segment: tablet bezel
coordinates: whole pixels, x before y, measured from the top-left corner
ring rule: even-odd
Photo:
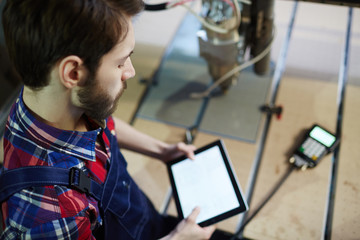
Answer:
[[[209,219],[203,221],[197,224],[203,227],[206,226],[211,225],[228,218],[240,213],[244,212],[248,210],[248,206],[243,197],[242,191],[235,174],[233,168],[226,151],[222,140],[219,139],[200,148],[194,151],[195,155],[207,150],[215,146],[219,147],[220,152],[223,160],[225,164],[227,172],[232,184],[236,197],[239,202],[239,206],[231,210],[222,213]],[[184,219],[183,213],[180,203],[179,198],[178,191],[176,187],[174,177],[171,166],[184,160],[189,159],[185,155],[167,163],[167,167],[174,198],[177,211],[180,219]]]

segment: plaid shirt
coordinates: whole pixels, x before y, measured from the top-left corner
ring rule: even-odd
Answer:
[[[85,171],[97,182],[103,183],[106,177],[110,156],[109,139],[100,126],[89,119],[89,126],[94,130],[86,132],[67,131],[58,129],[45,124],[35,118],[23,103],[22,92],[11,110],[6,126],[4,137],[4,170],[12,169],[27,166],[44,165],[65,168],[77,167]],[[53,185],[54,186],[36,187],[24,189],[10,197],[7,201],[1,204],[4,225],[1,239],[93,239],[92,230],[99,226],[102,222],[100,215],[97,201],[87,195],[63,186]],[[106,120],[105,128],[109,128],[114,135],[114,122],[111,117]]]

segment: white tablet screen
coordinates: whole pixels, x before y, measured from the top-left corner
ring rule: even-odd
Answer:
[[[185,219],[197,205],[201,210],[196,222],[199,223],[218,215],[231,210],[240,206],[240,205],[220,151],[219,146],[215,146],[200,153],[196,154],[195,160],[186,159],[172,165],[171,167],[183,215]]]

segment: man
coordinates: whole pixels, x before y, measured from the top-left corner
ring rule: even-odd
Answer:
[[[93,195],[65,185],[52,184],[23,188],[2,202],[2,212],[4,225],[2,239],[134,239],[209,239],[215,227],[200,228],[195,222],[200,209],[195,209],[187,219],[175,224],[160,216],[126,171],[126,163],[121,154],[118,146],[145,154],[166,161],[184,153],[192,158],[194,147],[181,143],[170,145],[154,139],[139,132],[119,119],[109,117],[116,107],[116,103],[126,87],[126,81],[136,75],[130,59],[135,43],[131,18],[142,10],[143,2],[138,0],[8,0],[3,13],[4,32],[9,54],[24,83],[24,87],[9,116],[4,136],[4,170],[10,172],[30,166],[49,166],[53,169],[71,169],[75,167],[92,179],[95,185],[100,186],[100,195]],[[46,172],[45,168],[36,168]]]

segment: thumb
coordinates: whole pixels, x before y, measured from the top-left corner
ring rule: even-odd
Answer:
[[[186,218],[189,220],[193,222],[196,222],[196,220],[200,212],[200,208],[199,207],[195,207],[192,211],[191,214]]]

